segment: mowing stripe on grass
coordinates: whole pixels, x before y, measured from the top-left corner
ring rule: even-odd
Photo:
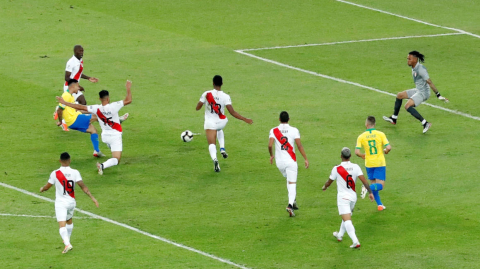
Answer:
[[[362,8],[371,10],[390,15],[409,20],[435,27],[440,28],[451,30],[460,33],[472,36],[480,39],[480,35],[477,35],[460,29],[443,26],[430,23],[420,20],[404,16],[386,11],[366,6],[347,1],[341,0],[337,0],[335,1],[355,6]]]
[[[235,52],[257,59],[273,64],[291,69],[309,74],[320,77],[336,81],[342,83],[348,84],[366,89],[380,93],[392,96],[397,96],[395,94],[378,89],[368,86],[334,77],[322,74],[312,71],[296,67],[272,60],[248,53],[242,50],[235,50]],[[474,116],[460,111],[454,110],[424,102],[422,104],[451,113],[466,117],[472,119],[480,121],[480,117]]]
[[[77,208],[75,210],[96,219],[100,219],[107,222],[117,225],[144,235],[164,242],[175,246],[181,248],[185,249],[210,258],[239,268],[246,269],[250,269],[250,268],[237,264],[226,259],[221,258],[211,254],[198,250],[194,248],[183,245],[159,236],[146,232],[123,223],[118,222],[102,216]],[[2,182],[0,182],[0,186],[15,190],[25,194],[31,196],[50,202],[56,202],[51,199],[28,191]]]

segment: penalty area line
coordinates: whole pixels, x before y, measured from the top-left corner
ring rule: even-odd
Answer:
[[[238,268],[247,269],[251,269],[244,266],[216,256],[196,249],[170,240],[147,232],[141,230],[123,223],[118,222],[114,220],[77,208],[75,210],[96,219],[99,219],[125,228],[152,238],[175,246],[201,255],[218,261],[224,263],[231,265]],[[50,202],[54,202],[54,200],[28,191],[5,183],[0,182],[0,186],[14,190],[18,191],[27,195],[31,196]]]

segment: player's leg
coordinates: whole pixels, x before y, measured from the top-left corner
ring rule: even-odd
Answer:
[[[217,130],[215,129],[205,129],[206,133],[207,141],[209,146],[208,147],[210,155],[214,163],[214,171],[216,172],[220,172],[220,167],[218,162],[216,148]]]
[[[73,227],[73,218],[70,218],[70,219],[66,221],[66,226],[69,238],[70,239],[71,239],[71,235],[73,230],[74,225]]]
[[[288,211],[291,217],[295,216],[293,206],[294,202],[295,204],[296,196],[296,185],[297,181],[298,169],[297,163],[291,163],[286,166],[285,170],[287,181],[288,198],[288,202],[287,213]]]
[[[62,239],[65,246],[65,250],[61,253],[65,253],[68,252],[71,248],[70,242],[70,238],[66,227],[67,221],[68,210],[67,206],[61,203],[56,202],[55,205],[55,212],[57,220],[59,224],[59,233]]]
[[[398,116],[403,100],[404,99],[408,99],[408,91],[402,91],[404,92],[399,92],[396,97],[396,99],[394,107],[394,111],[391,117],[382,116],[384,120],[393,124],[397,124],[396,123]]]
[[[355,232],[355,229],[351,220],[351,213],[346,213],[348,214],[342,214],[342,219],[344,222],[345,229],[347,233],[352,240],[353,244],[349,247],[354,248],[359,248],[360,246],[360,244]],[[349,201],[349,203],[354,205],[354,202]]]
[[[71,95],[75,97],[75,100],[78,104],[85,105],[87,104],[85,97],[83,94],[84,89],[80,85],[80,91],[79,91],[75,94]]]
[[[112,154],[112,158],[109,159],[103,163],[102,164],[98,163],[97,164],[98,173],[101,175],[103,174],[103,170],[105,169],[119,164],[120,161],[123,148],[122,137],[121,135],[115,135],[111,136],[103,134],[102,135],[102,141],[108,145],[111,150]]]
[[[405,106],[405,109],[413,116],[420,121],[424,129],[423,128],[423,133],[426,133],[431,126],[431,123],[427,122],[420,114],[415,108],[416,107],[420,105],[421,103],[427,99],[421,93],[417,93],[412,96],[411,96],[409,100]]]
[[[225,160],[228,156],[225,149],[225,142],[224,133],[223,129],[217,131],[217,139],[219,143],[220,148],[220,152],[224,159],[225,157]]]
[[[91,140],[94,150],[93,156],[96,157],[105,157],[105,155],[100,151],[99,147],[99,143],[98,134],[96,128],[90,123],[90,119],[91,115],[87,115],[90,116],[87,123],[89,124],[87,129],[86,130],[87,133],[90,133],[90,136]],[[83,115],[79,115],[79,117],[81,116]]]
[[[370,187],[374,196],[375,200],[376,201],[378,210],[381,211],[385,209],[385,207],[381,201],[379,193],[382,189],[383,190],[386,178],[386,167],[375,167],[374,170],[372,177],[373,178],[375,179],[373,184],[370,185]]]

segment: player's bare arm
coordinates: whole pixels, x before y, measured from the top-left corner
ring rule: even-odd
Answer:
[[[87,106],[83,105],[70,103],[65,101],[62,97],[57,96],[56,98],[58,102],[62,104],[73,108],[79,111],[83,111],[87,113],[88,113],[87,108]],[[59,117],[60,119],[60,116]]]
[[[295,139],[295,141],[296,144],[298,149],[302,155],[305,161],[305,168],[308,168],[309,167],[309,163],[303,146],[300,139],[299,138]]]
[[[275,157],[273,154],[273,150],[274,138],[269,138],[269,143],[268,147],[270,155],[270,163],[273,164],[273,160]]]
[[[95,198],[90,192],[88,188],[83,182],[84,181],[78,181],[77,183],[80,188],[81,188],[83,192],[89,196],[94,203],[95,203],[96,207],[99,207],[98,201]]]
[[[58,122],[56,123],[58,127],[59,126],[62,124],[63,116],[62,118],[63,114],[63,109],[59,107],[57,108]]]
[[[88,76],[84,74],[83,75],[82,73],[81,78],[86,79],[91,82],[94,83],[98,82],[98,79],[97,78]]]
[[[322,188],[323,192],[324,191],[330,186],[333,181],[334,180],[328,179],[327,181]]]
[[[234,109],[232,105],[226,105],[227,109],[232,116],[249,124],[252,124],[253,122],[253,120],[244,117],[234,110]]]
[[[40,191],[41,193],[50,189],[53,184],[51,184],[47,182],[48,183],[44,186],[40,188]]]
[[[449,102],[450,101],[446,98],[442,96],[441,95],[434,84],[433,83],[431,79],[429,79],[426,81],[427,83],[434,92],[439,100],[441,100],[445,102]]]
[[[126,84],[126,88],[127,94],[123,102],[125,106],[131,103],[132,101],[132,97],[131,88],[132,82],[129,80],[127,80]]]
[[[374,201],[374,197],[373,195],[370,187],[369,184],[363,175],[359,175],[358,178],[360,179],[367,190],[369,194],[369,199],[372,201]]]
[[[392,148],[390,144],[389,145],[388,144],[384,150],[384,153],[387,154],[391,151]]]
[[[365,154],[361,153],[360,149],[355,149],[355,154],[359,157],[363,159],[365,159]]]
[[[196,108],[197,111],[201,109],[203,106],[203,102],[198,102]]]

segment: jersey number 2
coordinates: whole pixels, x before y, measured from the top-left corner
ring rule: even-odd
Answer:
[[[288,142],[288,138],[286,136],[282,136],[280,142],[282,144],[281,146],[281,150],[285,150],[288,151],[289,149]]]

